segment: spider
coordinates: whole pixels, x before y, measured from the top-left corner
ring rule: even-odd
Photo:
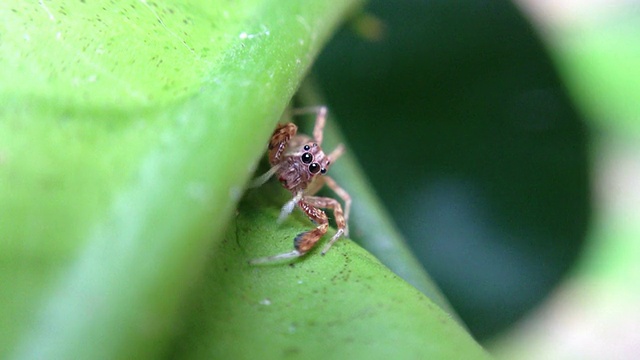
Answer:
[[[341,236],[349,236],[348,220],[351,204],[351,199],[348,193],[343,189],[331,178],[325,175],[331,163],[340,157],[344,151],[344,146],[341,144],[327,156],[323,151],[321,145],[323,138],[323,131],[326,119],[327,108],[323,106],[309,108],[304,108],[293,110],[291,115],[300,115],[308,113],[315,113],[316,117],[313,133],[313,139],[306,135],[297,134],[297,127],[294,123],[278,124],[270,140],[268,147],[268,156],[271,167],[267,172],[253,181],[252,186],[256,187],[262,185],[272,176],[277,174],[279,180],[283,187],[290,191],[293,196],[282,208],[277,223],[282,223],[297,205],[317,227],[311,230],[299,234],[294,238],[294,251],[251,260],[251,264],[266,263],[300,257],[307,253],[322,237],[328,231],[328,217],[322,209],[331,209],[335,217],[338,230],[321,252],[323,256]],[[326,184],[346,203],[344,213],[340,203],[333,198],[313,196]]]

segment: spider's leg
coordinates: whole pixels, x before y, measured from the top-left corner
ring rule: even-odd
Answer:
[[[327,106],[317,106],[315,107],[310,107],[300,108],[292,110],[292,115],[301,115],[309,113],[315,113],[316,115],[315,123],[313,133],[314,141],[319,145],[321,145],[323,140],[323,130],[325,125],[327,112]]]
[[[347,236],[349,235],[349,230],[348,221],[350,212],[351,204],[351,198],[349,194],[342,188],[331,178],[327,176],[322,177],[324,183],[344,201],[345,205],[344,218],[345,222],[344,235]],[[334,162],[344,153],[345,149],[343,144],[339,144],[328,156],[330,163]]]
[[[268,151],[269,163],[273,166],[279,164],[282,156],[288,144],[292,137],[296,135],[297,131],[297,126],[292,123],[288,123],[284,124],[279,124],[274,131],[270,140],[268,147]]]
[[[331,163],[335,162],[344,152],[345,150],[345,148],[343,144],[339,144],[328,156],[329,159]]]
[[[309,196],[304,198],[304,200],[310,207],[317,208],[323,208],[332,209],[338,229],[327,245],[323,249],[321,254],[323,255],[327,253],[327,252],[336,241],[347,232],[346,220],[340,203],[336,200],[331,198],[325,197],[319,197]]]
[[[335,193],[344,201],[345,205],[343,218],[344,220],[344,236],[347,237],[349,236],[349,227],[348,223],[351,205],[352,201],[350,195],[334,181],[331,177],[325,176],[324,181],[329,188]],[[336,213],[336,223],[338,220],[338,216]],[[338,225],[339,229],[341,227]]]
[[[299,257],[307,253],[327,231],[328,227],[328,218],[324,212],[307,201],[309,198],[313,200],[315,197],[304,197],[296,203],[300,208],[314,223],[318,224],[317,228],[298,234],[294,240],[294,250],[289,252],[267,257],[260,258],[249,261],[250,264],[258,264],[269,263]]]

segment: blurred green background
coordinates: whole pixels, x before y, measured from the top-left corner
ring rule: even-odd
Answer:
[[[373,1],[369,9],[385,25],[384,37],[377,41],[364,41],[351,30],[342,31],[326,49],[316,66],[317,74],[331,106],[362,165],[427,270],[436,280],[477,338],[485,339],[512,323],[544,297],[574,263],[583,245],[590,214],[587,148],[588,134],[584,121],[577,113],[540,40],[516,8],[508,2],[483,2]]]
[[[603,269],[622,268],[620,272],[637,280],[637,245],[622,262],[619,255],[628,244],[637,244],[637,228],[632,226],[621,237],[617,251],[588,251],[618,230],[598,220],[608,217],[607,200],[599,197],[599,170],[611,148],[620,148],[620,135],[626,144],[634,144],[638,128],[638,73],[640,66],[637,14],[616,5],[603,3],[471,1],[370,1],[370,17],[362,17],[335,36],[314,67],[333,114],[338,117],[354,152],[425,268],[433,276],[476,338],[485,342],[506,340],[516,321],[531,318],[561,291]],[[639,332],[626,332],[626,338],[640,339]],[[625,164],[640,164],[633,156]],[[365,40],[358,31],[375,38]]]

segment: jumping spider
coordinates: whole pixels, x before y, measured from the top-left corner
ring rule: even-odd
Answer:
[[[299,234],[295,237],[293,251],[272,256],[250,260],[251,264],[265,263],[299,257],[307,253],[320,239],[327,231],[329,226],[327,216],[321,208],[332,209],[338,229],[327,245],[322,249],[323,256],[341,236],[348,236],[348,221],[351,203],[351,199],[347,192],[337,185],[333,179],[325,175],[331,163],[340,157],[344,151],[344,147],[340,145],[327,156],[323,151],[321,147],[327,111],[325,106],[318,107],[297,109],[293,111],[291,115],[298,115],[315,112],[316,116],[312,139],[305,135],[297,134],[297,127],[294,123],[278,124],[270,140],[268,147],[268,156],[271,169],[261,176],[255,179],[252,186],[260,186],[276,173],[281,184],[293,194],[293,198],[282,207],[278,222],[282,222],[294,209],[296,205],[316,224],[316,228]],[[345,203],[345,212],[338,201],[332,198],[314,196],[325,184],[335,192]]]

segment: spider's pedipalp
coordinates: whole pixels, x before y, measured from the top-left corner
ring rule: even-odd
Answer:
[[[268,171],[252,180],[249,186],[250,188],[254,188],[259,187],[268,181],[279,169],[281,165],[277,164],[269,169]]]
[[[269,263],[285,260],[296,258],[304,255],[297,250],[293,250],[293,251],[272,256],[265,257],[249,260],[249,264],[253,265]]]
[[[302,192],[299,192],[281,208],[281,211],[277,221],[278,224],[282,223],[291,213],[294,209],[297,203],[301,200],[303,196]]]

